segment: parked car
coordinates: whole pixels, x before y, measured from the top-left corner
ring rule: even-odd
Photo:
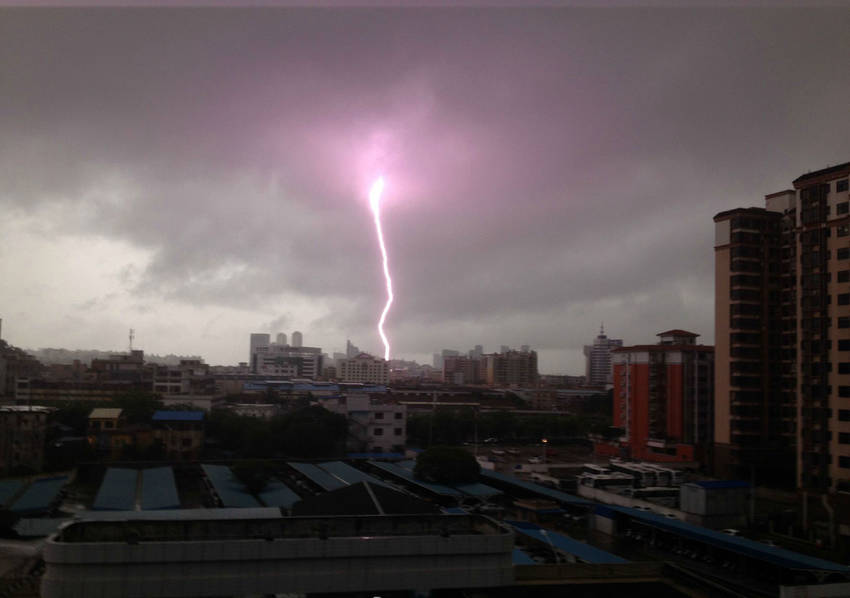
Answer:
[[[520,451],[518,449],[512,448],[508,448],[504,450],[507,453],[515,456],[520,455]]]
[[[494,437],[488,437],[490,438],[486,438],[483,442],[485,444],[494,444],[498,443],[498,439]]]
[[[538,464],[542,463],[542,459],[539,457],[535,456],[529,458],[528,461],[529,464]]]
[[[736,529],[730,528],[725,529],[721,530],[722,532],[731,536],[738,536],[740,535],[740,531]]]

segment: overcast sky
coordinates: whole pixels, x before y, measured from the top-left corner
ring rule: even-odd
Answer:
[[[348,337],[366,351],[383,353],[375,324],[385,299],[367,192],[377,173],[387,178],[382,211],[397,299],[386,323],[395,356],[426,361],[441,348],[498,350],[499,346],[528,344],[539,352],[542,373],[584,373],[581,345],[592,342],[603,320],[608,335],[632,344],[656,342],[656,332],[685,327],[713,344],[713,214],[732,207],[763,205],[763,195],[784,189],[803,172],[850,160],[850,9],[341,9],[24,9],[0,8],[0,313],[3,339],[20,346],[126,350],[128,328],[136,329],[135,346],[151,353],[201,354],[212,365],[247,361],[249,332],[303,331],[305,344],[341,352]]]

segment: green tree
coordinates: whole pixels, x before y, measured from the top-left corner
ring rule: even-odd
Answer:
[[[163,409],[163,405],[158,396],[152,393],[141,391],[131,391],[121,394],[113,400],[112,406],[122,409],[122,417],[128,424],[143,423],[150,423],[155,411]]]
[[[333,413],[319,406],[313,406],[299,409],[278,418],[274,418],[271,423],[271,432],[280,449],[286,454],[301,457],[315,457],[330,456],[340,453],[343,449],[348,429],[347,419],[341,415]]]
[[[480,471],[480,465],[472,454],[462,448],[446,446],[434,446],[424,451],[418,456],[414,470],[415,477],[423,480],[446,484],[471,483],[477,481]]]

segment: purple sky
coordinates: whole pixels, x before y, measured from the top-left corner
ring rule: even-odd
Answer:
[[[608,333],[630,344],[654,342],[657,331],[686,328],[713,342],[713,214],[730,207],[756,205],[806,171],[850,160],[850,33],[850,11],[843,9],[282,9],[20,9],[0,8],[0,160],[0,309],[4,339],[22,347],[125,349],[128,328],[136,328],[136,346],[155,353],[199,354],[215,365],[246,360],[249,333],[301,330],[307,344],[342,351],[346,338],[377,354],[383,349],[374,326],[384,302],[384,286],[367,197],[370,181],[381,172],[388,179],[382,209],[397,298],[387,322],[395,356],[427,360],[438,349],[530,345],[539,351],[543,373],[583,373],[582,345],[591,342],[603,319]]]

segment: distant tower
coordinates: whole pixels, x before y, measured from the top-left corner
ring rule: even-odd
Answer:
[[[615,348],[622,347],[624,342],[620,339],[609,339],[604,332],[604,325],[601,325],[599,334],[594,341],[593,345],[584,345],[584,354],[586,358],[586,379],[588,384],[595,385],[603,385],[610,384],[612,380],[612,371],[610,351]]]
[[[301,331],[294,331],[292,334],[292,346],[298,348],[302,347],[303,343],[303,337]]]
[[[276,337],[276,343],[279,345],[286,345],[287,343],[287,335],[284,333],[278,333]]]
[[[270,344],[270,334],[260,333],[252,333],[250,336],[250,341],[249,358],[248,362],[253,370],[255,366],[255,361],[254,357],[257,347],[262,346],[266,346]]]
[[[133,342],[135,334],[134,335],[135,330],[131,328],[130,330],[129,328],[129,353],[133,354],[132,353],[133,349]]]

